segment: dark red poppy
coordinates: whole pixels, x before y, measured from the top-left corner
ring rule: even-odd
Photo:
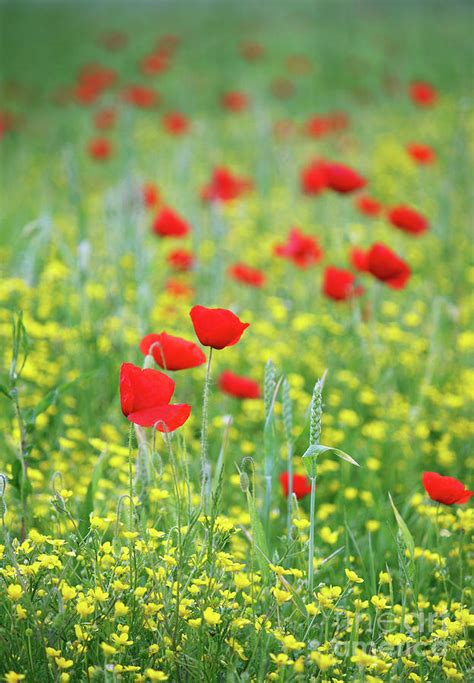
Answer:
[[[88,145],[88,152],[91,157],[97,160],[104,161],[110,157],[112,153],[112,145],[110,141],[104,138],[96,138],[98,139],[91,140]]]
[[[316,239],[309,235],[305,235],[297,228],[293,228],[289,231],[286,243],[276,245],[274,248],[275,255],[292,261],[296,266],[303,269],[315,264],[321,260],[323,253]]]
[[[359,295],[363,294],[363,287],[355,287],[355,275],[349,271],[330,266],[325,269],[323,283],[323,292],[325,296],[336,301],[344,301]]]
[[[136,85],[130,85],[122,91],[122,97],[125,102],[138,108],[147,109],[154,107],[158,103],[160,98],[158,93],[147,87]]]
[[[264,53],[264,49],[262,45],[255,41],[247,41],[242,43],[239,48],[241,56],[248,61],[252,62],[257,60],[263,57]]]
[[[276,78],[271,82],[270,87],[272,93],[276,98],[281,99],[288,99],[294,95],[296,90],[294,83],[290,79],[283,77],[279,77],[281,78]]]
[[[304,129],[307,135],[314,138],[318,138],[325,135],[331,131],[331,127],[330,122],[326,116],[322,115],[316,115],[308,119],[304,125]]]
[[[168,371],[173,371],[187,369],[198,366],[206,362],[206,357],[200,348],[193,342],[189,341],[177,336],[170,335],[165,332],[158,334],[149,334],[144,337],[140,343],[140,350],[145,355],[150,354],[159,366]]]
[[[429,228],[429,223],[425,216],[405,205],[401,205],[389,210],[388,217],[391,224],[395,227],[405,232],[415,235],[421,234]]]
[[[319,194],[319,193],[327,188],[327,181],[324,162],[319,161],[315,161],[303,168],[300,174],[300,183],[302,191],[306,194],[311,195]]]
[[[418,143],[411,143],[406,146],[406,150],[410,157],[417,163],[423,165],[428,165],[434,163],[436,159],[436,153],[434,149],[427,145],[422,144]]]
[[[160,197],[158,188],[155,183],[149,182],[144,184],[142,191],[143,201],[146,207],[151,208],[155,207],[159,203]]]
[[[152,427],[156,425],[156,429],[162,432],[173,431],[184,424],[190,415],[191,407],[185,404],[170,405],[169,402],[174,392],[175,382],[165,374],[153,369],[142,369],[130,363],[123,363],[120,372],[120,394],[122,411],[129,421],[143,427]]]
[[[353,169],[342,164],[325,162],[324,165],[324,171],[326,178],[327,186],[334,191],[344,194],[353,192],[362,188],[367,184],[366,179]]]
[[[368,252],[362,249],[357,247],[353,247],[350,251],[349,260],[354,269],[360,272],[367,272],[368,268],[367,259]]]
[[[99,38],[99,44],[108,50],[113,51],[117,51],[124,48],[127,42],[127,36],[123,32],[117,31],[110,31],[102,34]]]
[[[422,476],[423,487],[431,499],[444,505],[463,504],[467,503],[474,494],[474,492],[466,489],[462,482],[452,477],[444,476],[434,472],[424,472]]]
[[[330,113],[326,116],[326,120],[327,120],[331,130],[334,132],[339,131],[345,129],[349,126],[350,122],[349,116],[344,112],[339,111],[335,111]]]
[[[107,108],[109,109],[102,109],[97,112],[94,117],[94,123],[95,127],[101,130],[108,130],[114,127],[116,122],[116,113],[114,109]]]
[[[203,188],[201,195],[204,201],[219,201],[226,202],[237,198],[252,189],[252,183],[249,179],[237,177],[227,169],[222,167],[219,167],[214,170],[210,183]]]
[[[190,299],[194,296],[195,292],[194,288],[186,283],[176,279],[171,278],[166,281],[165,286],[165,291],[169,294],[175,297],[181,297],[186,299]]]
[[[265,276],[263,272],[255,268],[249,266],[243,263],[237,263],[229,268],[228,272],[231,277],[236,280],[247,285],[258,288],[262,287],[265,281]]]
[[[255,381],[247,377],[235,374],[229,370],[225,370],[220,375],[218,383],[219,389],[224,393],[239,399],[258,399],[261,395],[260,385]]]
[[[152,226],[153,232],[161,237],[185,237],[190,231],[190,225],[174,211],[168,207],[163,207],[156,216]]]
[[[249,325],[249,323],[243,323],[234,313],[229,310],[220,308],[209,308],[197,305],[190,310],[190,315],[196,335],[202,344],[219,350],[237,343],[245,330]]]
[[[167,256],[167,262],[174,270],[183,272],[191,270],[193,267],[195,260],[193,253],[191,251],[184,249],[177,249],[170,252]]]
[[[422,81],[418,81],[410,84],[409,91],[410,97],[417,106],[426,107],[431,107],[436,103],[438,95],[436,89],[431,85]]]
[[[367,271],[379,280],[394,289],[402,289],[407,283],[410,277],[411,273],[409,266],[396,254],[385,245],[381,243],[375,243],[367,253]]]
[[[311,484],[308,478],[304,475],[292,474],[292,491],[296,496],[298,500],[311,493]],[[289,474],[287,471],[281,473],[279,478],[283,494],[286,498],[288,496],[289,486]]]
[[[354,197],[354,204],[358,211],[363,214],[369,216],[377,216],[381,213],[382,209],[381,203],[371,197],[365,195]]]
[[[249,102],[248,98],[244,93],[237,91],[233,91],[224,94],[221,99],[221,103],[224,109],[234,112],[240,112],[245,111],[248,107]]]
[[[187,132],[190,126],[190,122],[188,118],[183,114],[179,112],[169,112],[163,116],[162,121],[163,126],[166,131],[171,135],[178,136],[182,135]]]
[[[152,76],[166,71],[169,65],[169,61],[168,54],[164,52],[158,51],[145,56],[141,61],[139,66],[142,73],[148,76]]]

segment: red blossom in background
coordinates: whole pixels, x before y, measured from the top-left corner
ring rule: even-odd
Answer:
[[[144,75],[151,76],[164,72],[168,69],[169,63],[168,54],[162,51],[158,51],[145,56],[141,61],[139,67]]]
[[[159,204],[160,197],[158,188],[155,183],[149,182],[145,183],[142,189],[142,193],[144,205],[149,208],[152,208]]]
[[[221,374],[218,381],[219,388],[222,392],[235,398],[244,399],[258,399],[261,395],[260,385],[255,381],[247,377],[235,374],[229,370],[225,370]]]
[[[342,194],[351,193],[364,187],[367,183],[366,179],[353,169],[342,164],[325,162],[323,166],[326,178],[327,186],[334,191]]]
[[[404,288],[410,278],[411,272],[409,266],[396,254],[385,245],[381,243],[375,243],[369,250],[366,255],[367,271],[373,275],[377,279],[393,289],[400,289]]]
[[[112,145],[110,141],[104,138],[96,138],[98,139],[91,140],[88,145],[88,152],[91,157],[97,160],[101,161],[105,161],[111,156],[112,152]]]
[[[197,305],[190,310],[190,316],[197,336],[202,345],[211,347],[218,350],[234,345],[238,342],[249,323],[243,323],[234,313],[227,309],[217,308],[209,308]]]
[[[315,161],[303,168],[300,174],[300,183],[303,193],[310,195],[318,194],[327,188],[327,181],[324,162],[320,161]]]
[[[425,216],[405,205],[400,205],[388,211],[388,219],[393,226],[401,230],[410,234],[417,235],[421,234],[429,228],[429,223]]]
[[[176,249],[168,254],[166,259],[168,264],[175,270],[184,272],[192,269],[195,261],[195,257],[191,251],[184,249]]]
[[[323,292],[325,296],[336,301],[344,301],[359,295],[363,293],[363,287],[355,287],[355,275],[349,271],[330,266],[325,269],[323,280]]]
[[[142,369],[130,363],[123,363],[120,372],[120,393],[122,412],[130,422],[143,427],[155,427],[160,432],[173,431],[184,424],[190,415],[191,407],[186,404],[169,404],[175,388],[175,382],[165,374],[153,369]]]
[[[221,103],[224,109],[234,112],[240,112],[245,111],[248,107],[249,102],[247,97],[244,93],[237,91],[233,91],[224,94],[221,99]]]
[[[171,278],[166,281],[165,286],[165,291],[169,294],[173,296],[178,298],[180,297],[184,298],[189,299],[193,297],[195,292],[194,288],[189,285],[188,284],[176,279]]]
[[[180,238],[186,236],[190,231],[190,227],[188,223],[174,211],[168,207],[163,207],[156,216],[152,226],[152,229],[155,234],[161,237],[175,237]]]
[[[368,272],[368,265],[367,258],[368,252],[362,249],[357,247],[353,247],[350,251],[349,258],[351,264],[354,269],[360,272]]]
[[[303,475],[293,474],[292,479],[292,491],[298,500],[311,493],[311,484],[307,477]],[[288,498],[289,486],[289,472],[284,472],[280,474],[279,479],[284,496]]]
[[[460,481],[452,477],[444,476],[434,472],[424,472],[422,476],[423,487],[431,499],[435,501],[446,505],[461,504],[467,503],[474,494],[474,492],[466,489],[464,484]]]
[[[354,197],[354,204],[358,211],[363,214],[369,216],[375,217],[379,215],[382,211],[382,207],[381,203],[371,197],[365,195]]]
[[[264,54],[264,50],[263,46],[259,43],[255,41],[246,41],[239,46],[239,50],[242,57],[248,61],[252,62],[262,58]]]
[[[122,99],[127,103],[138,108],[144,109],[148,109],[152,108],[159,103],[160,98],[158,93],[147,87],[136,85],[130,85],[122,91]]]
[[[98,129],[103,130],[107,130],[112,129],[115,125],[117,116],[114,109],[109,108],[100,110],[94,115],[94,126]]]
[[[178,136],[182,135],[187,132],[190,126],[190,122],[188,118],[183,114],[179,112],[168,112],[163,116],[162,121],[163,126],[166,131],[171,135]]]
[[[218,201],[227,202],[235,199],[252,189],[252,183],[249,179],[237,177],[227,169],[223,167],[219,167],[214,170],[210,183],[203,188],[201,195],[204,201]]]
[[[316,239],[309,235],[305,235],[297,228],[293,228],[289,231],[286,243],[278,244],[274,247],[274,254],[280,257],[292,261],[298,267],[303,269],[318,263],[321,260],[323,253]]]
[[[421,107],[431,107],[436,103],[438,95],[436,90],[431,84],[421,81],[410,83],[409,92],[410,97],[414,104]]]
[[[436,153],[434,149],[427,145],[422,144],[418,143],[411,143],[406,146],[406,150],[409,156],[417,163],[421,165],[428,165],[434,163],[436,160]]]
[[[258,288],[262,287],[265,281],[265,276],[263,272],[255,268],[249,266],[243,263],[236,263],[228,269],[229,276],[235,280],[247,285]]]
[[[207,360],[202,350],[195,343],[173,335],[163,332],[159,334],[149,334],[144,337],[140,343],[140,350],[145,355],[149,354],[152,355],[156,363],[165,370],[172,371],[187,369],[201,365]]]

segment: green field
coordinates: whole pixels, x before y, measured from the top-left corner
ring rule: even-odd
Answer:
[[[468,681],[472,674],[473,501],[457,504],[445,479],[441,499],[422,485],[424,471],[455,478],[472,489],[474,372],[473,151],[473,9],[469,2],[369,1],[22,2],[0,3],[0,679],[9,683],[55,681],[361,681]],[[192,414],[177,431],[138,427],[118,394],[122,362],[163,371],[176,382],[172,403],[190,405]],[[212,352],[198,341],[189,312],[194,305],[230,310],[249,325],[238,343]],[[209,361],[196,367],[173,371],[167,358],[162,369],[139,349],[143,335],[166,332],[196,343]],[[411,276],[396,290],[375,271],[370,247],[382,242],[408,266]],[[225,168],[251,186],[233,186],[232,197],[202,198],[216,168]],[[259,398],[236,398],[222,390],[222,371],[256,381]],[[334,163],[351,167],[368,182],[362,189],[343,192],[331,178]],[[183,237],[159,237],[158,217],[169,206],[189,227]],[[403,205],[427,218],[429,229],[396,228],[388,212]],[[301,174],[312,162],[324,177],[324,189],[314,195],[303,191]],[[343,270],[351,283],[339,297],[327,293],[328,266]],[[258,270],[264,286],[251,286],[230,275],[237,262]],[[414,81],[433,86],[436,100],[424,107],[409,94]],[[284,490],[279,475],[304,476],[304,497]],[[183,113],[189,127],[178,136],[165,128],[169,112]],[[419,164],[406,149],[412,143],[424,144],[435,158]],[[243,93],[242,112],[231,107],[222,105],[225,94]],[[288,233],[295,227],[308,239],[297,255]],[[184,249],[194,264],[177,269],[170,255]],[[360,210],[360,196],[377,200],[376,216]],[[364,252],[364,266],[357,266],[350,252],[356,247]],[[155,189],[156,202],[144,202],[144,187]],[[106,159],[90,153],[98,139]]]

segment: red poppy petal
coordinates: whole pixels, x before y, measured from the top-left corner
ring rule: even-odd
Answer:
[[[143,427],[154,427],[161,432],[170,432],[175,430],[184,424],[187,420],[191,412],[191,407],[186,404],[175,404],[171,405],[162,405],[146,409],[132,413],[128,416],[129,421]]]

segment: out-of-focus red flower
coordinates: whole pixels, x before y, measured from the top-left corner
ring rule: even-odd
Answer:
[[[245,111],[248,107],[249,101],[247,95],[241,92],[237,91],[232,91],[224,94],[221,99],[221,103],[224,109],[234,112],[240,112]]]
[[[353,192],[364,187],[367,183],[366,179],[353,169],[342,164],[325,162],[324,165],[324,171],[326,178],[327,186],[334,191],[345,194]]]
[[[302,75],[308,73],[312,70],[312,65],[309,59],[305,55],[301,54],[294,54],[289,56],[286,60],[286,66],[289,72],[296,75]]]
[[[129,104],[138,108],[144,109],[148,109],[152,108],[159,103],[160,98],[157,92],[149,88],[138,85],[130,85],[122,91],[122,99]]]
[[[93,63],[84,65],[80,70],[78,75],[77,84],[74,89],[73,93],[76,101],[83,105],[87,105],[96,101],[105,90],[115,84],[117,77],[116,72],[111,69],[102,66],[99,64]]]
[[[410,84],[409,90],[410,98],[417,106],[426,107],[431,107],[436,103],[438,95],[436,89],[431,85],[422,81],[418,81]]]
[[[382,209],[381,203],[373,198],[366,195],[361,196],[354,197],[354,204],[358,211],[364,215],[376,217],[381,213]]]
[[[175,270],[184,272],[192,269],[195,261],[195,257],[191,251],[184,249],[177,249],[170,252],[167,256],[167,262],[169,266]]]
[[[195,343],[173,335],[163,332],[159,334],[148,334],[140,341],[140,350],[145,355],[149,354],[152,355],[156,363],[162,368],[168,371],[174,371],[196,367],[206,362],[206,358],[203,352]]]
[[[318,194],[327,188],[327,181],[324,162],[320,161],[314,161],[310,164],[302,169],[300,176],[300,183],[303,193],[310,195]]]
[[[210,183],[202,189],[201,196],[204,201],[220,201],[225,202],[233,200],[252,189],[252,183],[250,179],[237,177],[224,167],[219,167],[214,170]]]
[[[180,41],[179,37],[174,34],[165,34],[159,38],[156,45],[157,49],[163,51],[170,53],[174,52],[178,46]]]
[[[315,264],[321,260],[323,253],[316,239],[309,235],[305,235],[297,228],[293,228],[289,231],[286,243],[276,245],[274,248],[274,255],[285,258],[291,261],[298,267],[303,269]]]
[[[290,120],[284,119],[280,119],[273,124],[272,128],[274,136],[279,140],[284,140],[290,138],[295,132],[296,128],[294,123]]]
[[[150,76],[158,74],[166,71],[169,65],[168,54],[163,52],[155,52],[145,56],[141,61],[139,66],[143,74]]]
[[[422,476],[423,487],[431,499],[444,505],[463,504],[467,503],[474,494],[474,492],[466,489],[464,484],[460,481],[452,477],[444,476],[434,472],[424,472]]]
[[[17,116],[7,111],[0,111],[0,140],[5,133],[12,131],[16,129],[18,125],[18,120],[19,120]]]
[[[258,399],[261,395],[260,387],[257,382],[247,377],[235,374],[229,370],[225,370],[220,375],[218,383],[219,389],[224,393],[239,399]]]
[[[110,157],[112,153],[112,145],[110,141],[104,138],[96,138],[98,139],[91,140],[88,145],[88,152],[91,157],[97,160],[104,161]]]
[[[330,132],[331,128],[330,123],[327,117],[322,115],[313,115],[305,124],[304,129],[307,135],[314,138],[318,138],[323,136]]]
[[[423,234],[429,227],[429,223],[425,216],[405,205],[401,205],[389,210],[388,217],[391,224],[395,227],[405,232],[415,235]]]
[[[239,262],[230,267],[228,273],[233,279],[250,286],[258,288],[262,287],[265,281],[265,276],[263,272],[258,269],[254,268],[243,263]]]
[[[411,143],[406,146],[406,150],[409,155],[416,163],[424,165],[433,164],[436,160],[436,153],[434,149],[427,145],[422,144],[418,143]]]
[[[381,243],[375,243],[367,253],[367,272],[371,273],[377,279],[393,289],[400,289],[404,288],[410,278],[411,272],[409,266],[401,258],[385,245]]]
[[[164,115],[162,119],[162,123],[164,128],[168,133],[172,135],[177,136],[181,135],[187,132],[190,126],[190,122],[188,118],[183,114],[179,112],[169,112]]]
[[[168,207],[163,207],[158,213],[155,218],[152,227],[153,232],[161,237],[185,237],[190,231],[190,227],[188,223],[174,211]]]
[[[264,54],[264,50],[263,46],[259,43],[255,41],[246,41],[239,46],[240,53],[243,58],[250,62],[255,61],[262,58]]]
[[[329,124],[330,128],[333,132],[339,131],[345,129],[349,126],[350,120],[348,115],[344,112],[339,111],[335,111],[328,114],[326,118]]]
[[[297,499],[300,499],[311,493],[311,484],[307,477],[303,475],[293,474],[292,477],[292,492],[296,495]],[[289,486],[289,474],[287,471],[281,473],[279,478],[283,494],[286,498],[288,496]]]
[[[190,310],[190,315],[196,335],[202,344],[219,350],[237,343],[245,330],[249,325],[249,323],[243,323],[234,313],[229,310],[220,308],[209,308],[197,305]]]
[[[102,109],[97,112],[94,117],[94,124],[97,129],[104,130],[112,129],[115,125],[116,121],[116,112],[114,109],[109,108],[105,109]]]
[[[296,89],[292,81],[287,78],[281,77],[283,78],[277,78],[272,81],[270,85],[271,92],[276,98],[281,99],[288,99],[295,94]]]
[[[165,284],[165,291],[169,294],[175,297],[181,297],[185,299],[190,299],[194,296],[195,292],[194,288],[186,283],[176,279],[170,278]]]
[[[165,374],[153,369],[142,369],[130,363],[123,363],[120,372],[120,394],[122,411],[129,421],[143,427],[153,427],[162,432],[173,431],[184,424],[190,415],[191,407],[185,404],[170,405],[169,403],[174,392],[175,382]]]
[[[349,258],[350,262],[354,269],[360,272],[367,272],[368,267],[367,262],[367,256],[368,252],[362,249],[357,247],[353,247],[350,252]]]
[[[330,266],[325,269],[323,283],[323,292],[325,296],[336,301],[344,301],[363,294],[363,287],[355,287],[355,275],[349,271]]]
[[[159,204],[160,196],[158,188],[155,183],[149,182],[144,184],[142,191],[143,201],[146,207],[152,208]]]

